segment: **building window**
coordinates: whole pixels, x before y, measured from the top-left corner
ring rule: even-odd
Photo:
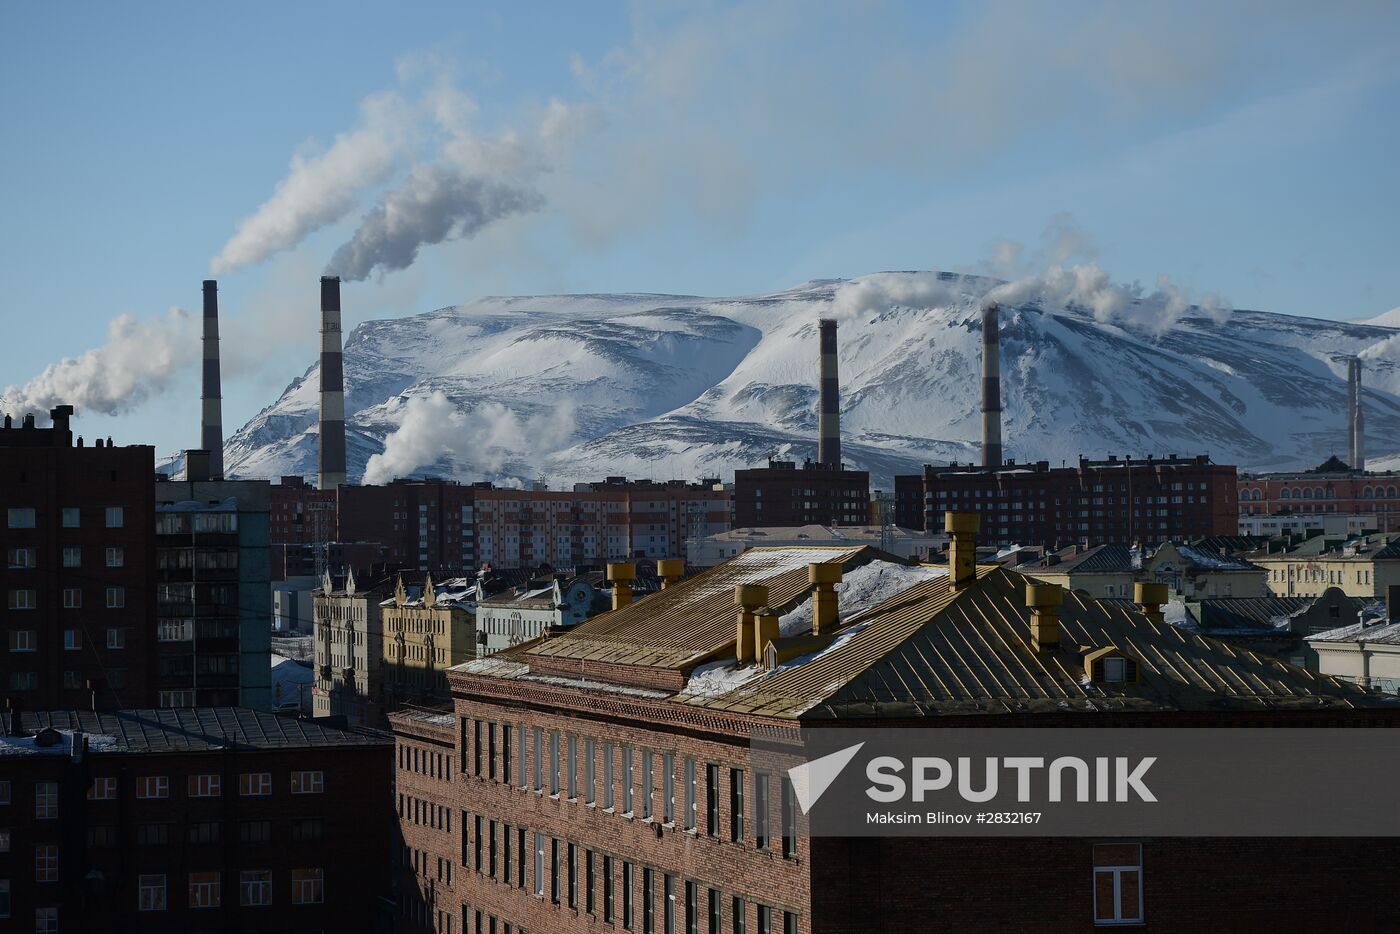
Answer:
[[[632,930],[634,922],[634,868],[631,862],[623,861],[622,866],[622,924],[624,929]]]
[[[55,907],[41,907],[35,909],[35,934],[55,934],[59,931],[58,920],[59,909]]]
[[[292,904],[321,904],[324,900],[324,879],[323,868],[310,868],[308,869],[293,869],[291,873],[292,891]]]
[[[9,805],[11,802],[11,796],[12,788],[10,780],[0,780],[0,805]]]
[[[707,835],[714,837],[719,836],[720,780],[720,767],[716,764],[707,764],[706,768],[707,782],[706,794],[707,802]]]
[[[585,761],[584,768],[585,804],[594,804],[596,800],[596,743],[593,738],[585,739],[584,750]]]
[[[12,529],[31,529],[35,527],[36,509],[25,507],[10,507],[8,511],[8,527]]]
[[[221,824],[217,822],[196,822],[188,825],[187,838],[189,843],[207,845],[219,843],[221,838]]]
[[[264,844],[270,842],[271,834],[271,822],[267,820],[248,820],[240,822],[240,842],[247,844]]]
[[[568,798],[575,801],[578,796],[578,750],[577,737],[570,734],[567,738],[567,763],[568,775],[567,784]]]
[[[247,907],[252,906],[267,906],[272,904],[271,895],[272,874],[270,870],[246,870],[240,872],[240,905]]]
[[[105,524],[107,528],[122,528],[124,525],[124,511],[123,507],[117,506],[110,506],[105,508]]]
[[[796,913],[788,911],[783,911],[783,930],[784,934],[797,934],[798,930],[797,917]]]
[[[550,868],[551,884],[551,903],[558,905],[560,900],[560,841],[556,838],[551,838]]]
[[[674,753],[667,752],[663,754],[663,789],[662,794],[663,802],[663,822],[667,824],[673,824],[675,819],[675,770]]]
[[[271,794],[271,773],[263,772],[261,773],[244,773],[240,775],[240,795],[247,796],[267,796]]]
[[[106,604],[107,608],[123,608],[125,605],[125,588],[120,586],[110,586],[106,588]]]
[[[1094,872],[1093,878],[1094,922],[1100,926],[1141,923],[1143,919],[1142,896],[1141,844],[1095,844],[1093,848]]]
[[[770,797],[770,774],[758,772],[755,775],[754,803],[755,813],[755,846],[759,849],[766,849],[769,845]]]
[[[181,642],[193,640],[193,619],[163,619],[158,622],[158,642]]]
[[[34,652],[37,648],[37,634],[35,630],[10,630],[9,648],[11,652]]]
[[[35,818],[40,819],[56,819],[58,815],[58,784],[54,782],[37,782],[35,786]]]
[[[169,781],[167,776],[142,776],[137,778],[136,789],[136,798],[141,799],[163,799],[169,797]]]
[[[62,551],[62,563],[64,568],[76,568],[81,566],[81,547],[64,547]]]
[[[169,824],[161,822],[139,823],[136,828],[136,841],[139,846],[163,846],[169,844],[168,834]]]
[[[36,591],[32,589],[18,589],[8,591],[8,608],[12,610],[31,610],[36,608]]]
[[[324,792],[324,776],[322,770],[309,770],[305,771],[292,771],[290,787],[292,794],[319,794]]]
[[[11,915],[11,884],[9,879],[0,879],[0,919],[8,919]]]
[[[323,839],[323,820],[319,818],[299,818],[291,820],[292,839],[296,842],[302,842],[317,841]]]
[[[622,808],[624,814],[630,815],[634,812],[633,769],[633,754],[631,746],[623,745],[621,749],[621,785],[623,797]]]
[[[188,796],[193,797],[218,797],[221,793],[221,776],[217,774],[197,774],[188,776]]]
[[[542,730],[536,726],[533,731],[533,788],[535,792],[541,792],[543,787],[542,783],[543,755]]]
[[[606,809],[612,809],[614,805],[614,789],[613,785],[614,777],[613,760],[614,747],[612,743],[603,743],[603,750],[602,787],[603,797],[602,806]]]
[[[653,893],[653,871],[649,868],[644,868],[642,886],[643,930],[644,934],[653,934],[655,929],[654,922]]]
[[[647,820],[651,819],[653,815],[654,755],[650,749],[644,749],[642,755],[641,794],[642,798],[643,818]]]
[[[693,758],[688,757],[684,760],[685,776],[684,830],[695,831],[697,824],[697,785],[696,764]]]
[[[744,812],[745,808],[744,793],[745,781],[743,769],[730,768],[730,808],[731,842],[742,842],[744,835]]]
[[[8,550],[8,567],[12,569],[33,569],[36,565],[36,550],[32,547],[13,547]]]
[[[167,907],[167,876],[163,874],[140,874],[138,878],[138,911],[164,911]]]
[[[534,836],[533,893],[539,897],[543,897],[544,891],[544,837],[541,832],[535,831]]]
[[[108,628],[106,631],[106,647],[110,650],[120,650],[125,648],[125,630],[118,628]]]
[[[614,896],[613,873],[613,858],[605,855],[602,859],[603,897],[603,919],[605,923],[614,923]]]
[[[772,910],[769,906],[760,905],[758,908],[758,934],[773,934],[772,929]]]
[[[781,815],[782,857],[787,858],[793,858],[796,854],[796,816],[797,812],[794,789],[790,780],[784,776],[781,785]]]
[[[688,880],[685,884],[685,928],[686,934],[699,934],[699,912],[698,885],[694,882]]]
[[[109,568],[120,568],[124,566],[124,549],[119,546],[110,546],[105,549],[106,565]]]
[[[551,731],[549,739],[549,791],[551,795],[558,795],[560,790],[559,778],[560,764],[560,737],[558,731]]]
[[[196,872],[189,875],[189,908],[196,909],[219,908],[221,901],[221,881],[219,872]]]
[[[35,882],[57,882],[59,877],[58,871],[59,847],[55,844],[43,844],[35,847]]]
[[[80,651],[82,646],[81,635],[81,631],[74,629],[64,630],[64,647],[65,651]]]
[[[746,934],[746,925],[747,921],[746,910],[746,902],[741,898],[736,896],[732,898],[732,928],[733,934]]]

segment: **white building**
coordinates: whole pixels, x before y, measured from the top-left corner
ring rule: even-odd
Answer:
[[[533,581],[491,594],[484,593],[485,585],[479,581],[476,601],[477,649],[478,657],[492,654],[538,637],[548,628],[565,628],[573,626],[587,618],[605,595],[586,577],[560,576]]]
[[[1314,635],[1307,639],[1308,648],[1317,655],[1317,671],[1389,693],[1400,693],[1400,619],[1361,622]]]
[[[1376,514],[1307,514],[1239,515],[1239,535],[1270,537],[1290,532],[1297,533],[1319,529],[1326,535],[1342,535],[1355,536],[1380,528]]]
[[[806,525],[797,527],[755,527],[734,529],[686,541],[686,558],[688,565],[694,568],[713,567],[755,546],[869,545],[903,558],[926,559],[930,553],[944,550],[949,538],[944,533],[929,534],[896,526],[886,529],[880,526],[839,526]],[[886,531],[889,537],[887,542],[883,536]]]

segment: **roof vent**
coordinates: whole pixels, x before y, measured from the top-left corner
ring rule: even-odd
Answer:
[[[1113,646],[1092,650],[1084,656],[1084,669],[1091,682],[1097,684],[1119,684],[1140,682],[1141,667],[1138,659]]]
[[[759,609],[766,606],[769,598],[769,590],[765,586],[753,584],[741,584],[735,586],[735,600],[738,607],[736,634],[736,660],[741,665],[757,662],[759,657],[755,654],[755,614]]]
[[[1038,654],[1058,647],[1060,639],[1060,625],[1059,608],[1063,601],[1063,588],[1054,584],[1040,584],[1027,582],[1025,593],[1026,604],[1031,610],[1030,625],[1031,647]]]

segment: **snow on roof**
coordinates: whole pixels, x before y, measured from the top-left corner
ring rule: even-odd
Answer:
[[[947,566],[918,565],[909,566],[880,561],[872,561],[845,574],[842,582],[836,585],[840,618],[846,619],[867,608],[872,607],[926,580],[947,575]],[[810,597],[780,618],[780,635],[789,636],[809,631],[812,627],[812,601]]]
[[[0,757],[12,755],[59,755],[66,756],[71,754],[71,740],[75,731],[61,729],[57,731],[64,738],[61,742],[48,746],[37,746],[35,736],[0,736]],[[117,738],[111,735],[87,733],[89,752],[98,751],[115,751],[121,748]]]
[[[1319,633],[1307,637],[1308,642],[1327,642],[1331,643],[1358,642],[1400,645],[1400,621],[1382,624],[1360,622]]]

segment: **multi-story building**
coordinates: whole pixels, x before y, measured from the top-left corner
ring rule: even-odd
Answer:
[[[714,480],[691,483],[680,481],[656,482],[613,477],[601,482],[578,484],[570,491],[491,489],[476,489],[476,535],[481,566],[496,569],[576,568],[638,558],[657,560],[682,556],[687,539],[709,535],[729,528],[730,492]]]
[[[340,486],[337,491],[338,540],[345,542],[376,542],[385,545],[385,560],[396,566],[424,571],[439,568],[459,570],[477,568],[479,557],[476,542],[475,498],[478,494],[477,485],[466,485],[442,479],[400,479],[383,486]]]
[[[0,688],[30,708],[147,706],[156,703],[156,680],[153,449],[145,444],[119,447],[99,439],[89,447],[69,429],[73,408],[64,404],[51,410],[52,427],[39,428],[30,414],[17,425],[6,415],[0,433],[0,537],[4,546],[0,567],[0,629],[5,630],[0,652]]]
[[[1146,545],[1236,532],[1236,467],[1214,464],[1204,455],[1188,458],[1171,455],[1165,458],[1088,460],[1081,458],[1077,466],[1053,468],[1046,462],[984,467],[968,465],[926,466],[923,475],[924,519],[916,528],[938,529],[946,510],[977,512],[987,540],[1003,545],[1014,543],[1061,547],[1072,543]],[[897,478],[896,489],[905,493],[898,522],[913,521],[908,498],[913,481]]]
[[[1318,596],[1330,587],[1338,587],[1349,596],[1383,600],[1392,584],[1400,584],[1400,534],[1377,533],[1363,536],[1335,537],[1316,535],[1300,541],[1271,542],[1267,549],[1247,555],[1249,562],[1266,570],[1268,591],[1278,596]]]
[[[1238,505],[1241,524],[1248,517],[1264,516],[1297,517],[1307,520],[1344,516],[1375,516],[1367,529],[1384,532],[1400,532],[1400,471],[1378,472],[1357,472],[1333,461],[1312,471],[1291,473],[1243,474],[1238,477]]]
[[[572,627],[609,605],[609,599],[596,585],[592,575],[573,575],[557,574],[488,592],[488,580],[479,580],[476,600],[478,655],[489,655],[534,639],[549,631],[557,631]]]
[[[388,737],[238,708],[28,712],[8,718],[0,732],[0,842],[0,930],[103,932],[282,931],[366,931],[389,893],[392,820],[392,750]]]
[[[283,475],[270,489],[270,504],[271,542],[276,545],[317,545],[338,539],[337,494],[335,490],[320,490],[305,481],[303,477]]]
[[[788,527],[810,525],[837,526],[860,526],[868,524],[870,512],[870,487],[868,471],[850,470],[806,460],[800,467],[793,461],[770,460],[767,467],[735,470],[733,524],[735,528],[758,527]]]
[[[383,634],[380,648],[383,690],[386,705],[392,708],[403,703],[432,703],[448,700],[448,691],[445,672],[448,668],[477,657],[476,607],[477,583],[475,578],[452,578],[435,581],[429,573],[420,585],[406,584],[402,573],[396,580],[392,596],[381,603],[380,616]]]
[[[269,538],[269,483],[257,480],[210,480],[202,471],[208,453],[191,451],[186,456],[188,480],[157,479],[155,490],[157,586],[158,707],[239,706],[268,711],[272,705],[270,665],[272,610]]]
[[[700,539],[692,539],[686,543],[686,562],[692,568],[712,567],[753,547],[868,544],[900,557],[924,560],[941,552],[948,544],[948,537],[941,533],[930,534],[896,526],[869,525],[861,526],[831,526],[810,525],[790,528],[779,527],[737,528]]]
[[[1378,886],[1400,866],[1400,845],[1382,840],[1289,840],[877,837],[811,837],[784,771],[756,768],[749,749],[755,734],[785,744],[812,726],[923,725],[980,730],[998,726],[1226,726],[1257,719],[1266,706],[1275,723],[1396,724],[1396,708],[1356,688],[1165,626],[1130,604],[1060,592],[1032,608],[1025,579],[1002,568],[972,564],[970,538],[955,542],[951,571],[884,561],[868,547],[759,549],[564,632],[450,670],[455,717],[416,715],[392,719],[400,744],[401,830],[406,845],[396,898],[403,931],[715,930],[799,934],[921,930],[934,919],[941,930],[1082,931],[1104,922],[1177,928],[1210,922],[1219,927],[1363,926],[1377,901],[1356,902],[1316,873],[1317,859],[1347,865]],[[1213,890],[1247,895],[1202,901],[1198,888],[1206,878]],[[1308,710],[1273,704],[1272,700],[1309,694]],[[1287,899],[1260,897],[1260,876]],[[780,627],[784,618],[808,620],[809,630]]]
[[[315,717],[344,716],[350,725],[380,727],[384,722],[382,671],[383,635],[380,604],[392,594],[394,579],[386,578],[370,584],[360,584],[353,567],[342,577],[336,577],[326,570],[320,589],[313,594],[314,616],[314,653],[316,678],[313,693],[313,709]]]
[[[1265,515],[1241,513],[1237,532],[1242,536],[1248,536],[1268,538],[1289,533],[1300,535],[1315,531],[1327,535],[1358,535],[1379,530],[1380,522],[1377,513],[1353,514],[1306,514],[1298,513]]]

